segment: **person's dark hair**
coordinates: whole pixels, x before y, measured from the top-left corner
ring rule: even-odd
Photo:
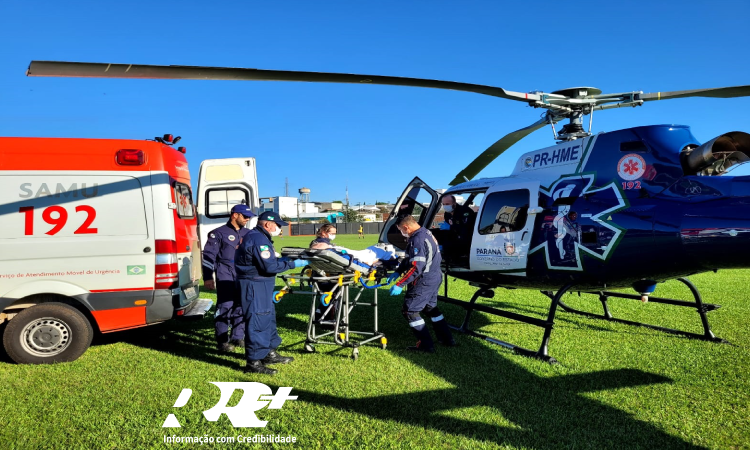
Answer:
[[[325,224],[319,228],[316,234],[316,235],[321,238],[323,233],[330,233],[330,230],[335,229],[335,225],[331,224]]]
[[[407,215],[398,219],[396,223],[397,226],[408,225],[413,224],[417,224],[417,223],[413,216],[409,215]]]

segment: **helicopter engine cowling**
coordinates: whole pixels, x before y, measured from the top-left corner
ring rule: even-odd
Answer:
[[[732,166],[745,162],[750,161],[750,134],[742,132],[734,131],[719,136],[699,146],[689,146],[682,150],[681,161],[685,175],[703,175],[710,176],[723,174]]]
[[[740,176],[736,177],[727,177],[705,178],[704,180],[716,180],[703,185],[705,189],[711,183],[716,189],[703,198],[710,199],[684,205],[681,223],[681,239],[685,254],[685,260],[693,267],[703,270],[738,268],[750,268],[750,205],[750,176]]]

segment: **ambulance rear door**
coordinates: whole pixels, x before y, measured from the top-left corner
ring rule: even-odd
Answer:
[[[218,159],[206,160],[201,163],[198,181],[197,202],[198,228],[201,250],[205,244],[209,232],[229,221],[231,208],[238,204],[247,204],[256,214],[259,206],[256,164],[254,157],[244,158]],[[247,227],[252,229],[257,221],[253,219],[248,223]]]

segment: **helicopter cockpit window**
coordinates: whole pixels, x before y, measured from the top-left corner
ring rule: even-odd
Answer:
[[[490,194],[485,201],[485,205],[483,209],[478,231],[480,235],[513,232],[523,229],[526,223],[528,213],[530,194],[528,190],[524,189],[518,189]]]
[[[621,152],[633,153],[634,152],[638,153],[639,152],[649,152],[648,148],[644,142],[640,140],[636,140],[638,141],[634,141],[620,142],[620,148]]]

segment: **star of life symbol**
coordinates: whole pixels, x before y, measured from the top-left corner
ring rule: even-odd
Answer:
[[[202,412],[207,421],[216,422],[222,414],[226,414],[233,427],[265,427],[268,421],[259,420],[254,412],[264,408],[273,409],[281,409],[287,400],[296,400],[298,396],[289,396],[293,387],[279,387],[274,395],[269,387],[263,383],[253,382],[210,382],[219,387],[221,392],[220,399],[214,407]],[[192,394],[192,389],[183,389],[175,402],[174,407],[179,408],[186,405]],[[175,415],[170,413],[161,427],[182,427]],[[226,406],[237,389],[242,390],[243,394],[238,403],[233,407]]]
[[[644,158],[637,154],[629,154],[622,157],[618,163],[617,171],[619,176],[626,181],[636,180],[642,177],[646,169],[646,164]]]
[[[548,269],[582,271],[581,258],[582,253],[604,261],[608,259],[624,230],[612,222],[612,214],[628,207],[628,202],[615,181],[603,187],[594,188],[594,174],[583,173],[560,178],[547,189],[540,188],[541,193],[557,201],[571,197],[577,198],[584,195],[598,193],[602,210],[592,212],[589,217],[592,222],[596,223],[601,230],[608,230],[607,237],[599,236],[600,246],[596,248],[589,248],[580,244],[580,230],[574,231],[570,225],[566,223],[568,215],[571,211],[571,207],[563,202],[558,207],[558,212],[553,221],[552,226],[555,239],[554,245],[548,239],[531,249],[529,255],[539,250],[545,253]],[[570,255],[564,248],[564,239],[566,234],[571,234],[573,251]],[[550,257],[550,252],[555,252],[555,258]]]

